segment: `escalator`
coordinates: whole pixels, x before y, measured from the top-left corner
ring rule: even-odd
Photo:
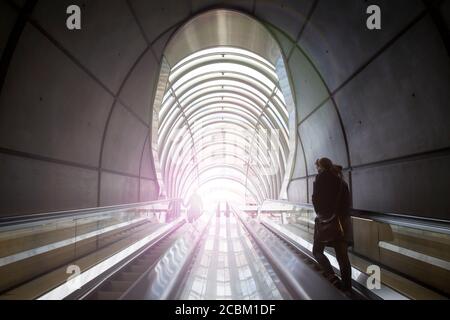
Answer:
[[[187,226],[183,225],[141,253],[141,254],[129,261],[122,267],[110,274],[107,278],[94,288],[77,298],[81,300],[118,300],[122,298],[144,274],[155,268],[156,264],[161,258],[170,248],[182,234],[186,232]]]
[[[177,199],[109,207],[0,218],[0,300],[60,300],[71,296],[81,287],[94,283],[117,266],[127,261],[146,248],[158,242],[180,227],[184,220],[179,217],[180,212],[168,212],[172,202],[180,202]]]
[[[263,234],[257,234],[250,229],[238,214],[228,217],[216,217],[204,218],[210,221],[200,224],[186,225],[154,247],[144,252],[107,278],[102,283],[82,298],[108,300],[120,299],[129,300],[169,299],[180,300],[266,300],[315,299],[343,300],[348,298],[323,278],[313,265],[286,242],[278,241],[276,245],[273,238],[268,245],[263,243],[270,240],[261,238]],[[186,237],[191,237],[187,243]]]
[[[115,211],[109,208],[108,218],[108,227],[96,228],[103,241],[112,241],[109,237],[129,242],[128,247],[120,247],[107,256],[98,254],[105,247],[82,258],[87,259],[93,255],[97,260],[85,267],[77,279],[82,279],[80,286],[76,289],[70,288],[70,281],[64,281],[64,269],[52,271],[20,286],[22,291],[31,287],[28,283],[36,282],[42,286],[45,279],[52,279],[41,292],[39,299],[98,300],[157,300],[161,299],[188,300],[331,300],[366,299],[370,297],[355,290],[354,296],[346,296],[325,279],[313,258],[297,245],[276,231],[270,229],[244,213],[232,208],[233,215],[218,217],[206,214],[193,223],[188,223],[181,217],[172,222],[161,224],[152,224],[156,212],[168,210],[152,205],[150,209],[135,208],[123,218],[123,211]],[[115,227],[113,235],[101,230],[111,230],[109,225],[120,226],[126,222],[129,227],[124,229]],[[82,212],[89,217],[82,226],[94,223],[90,220],[96,215]],[[76,216],[77,226],[80,227],[80,217]],[[142,235],[137,237],[138,231],[146,232]],[[64,228],[68,228],[65,221]]]

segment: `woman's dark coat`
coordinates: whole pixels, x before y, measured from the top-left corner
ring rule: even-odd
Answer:
[[[331,238],[327,235],[321,234],[317,230],[317,224],[319,220],[326,220],[331,218],[335,214],[340,218],[344,231],[344,237],[332,239],[332,241],[340,241],[344,240],[351,244],[353,243],[353,235],[351,223],[350,210],[351,202],[348,184],[342,179],[330,171],[323,171],[316,177],[312,198],[314,208],[317,214],[315,237],[318,241]]]

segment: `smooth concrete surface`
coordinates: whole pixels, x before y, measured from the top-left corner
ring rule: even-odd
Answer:
[[[89,169],[85,169],[67,165],[50,163],[46,161],[41,161],[3,154],[0,154],[0,174],[2,178],[0,181],[0,192],[2,196],[1,204],[3,212],[8,215],[39,211],[46,212],[58,211],[62,208],[69,210],[79,208],[80,204],[88,208],[95,207],[97,202],[96,195],[97,187],[97,172]]]
[[[296,157],[297,161],[295,163],[294,170],[292,176],[293,179],[298,178],[306,177],[307,175],[307,170],[306,165],[307,165],[305,161],[301,161],[304,155],[304,150],[302,141],[299,139],[297,144],[296,147],[297,148],[296,153]]]
[[[382,55],[376,59],[349,84],[336,94],[336,99],[348,136],[352,162],[354,166],[447,147],[449,143],[450,127],[442,119],[450,119],[449,97],[450,79],[449,75],[450,67],[448,54],[438,35],[432,31],[434,26],[430,17],[426,16],[400,38]]]
[[[367,2],[362,0],[325,1],[319,1],[310,20],[305,29],[299,44],[313,60],[326,82],[331,91],[335,90],[354,73],[360,68],[410,23],[423,9],[423,2],[419,0],[379,0],[369,3],[379,5],[382,11],[384,24],[383,22],[381,31],[372,32],[365,28]]]
[[[173,0],[159,1],[135,0],[130,1],[132,8],[136,15],[143,29],[146,38],[151,44],[159,38],[167,31],[187,19],[191,13],[191,1],[185,1]]]
[[[143,151],[142,156],[140,172],[140,176],[143,178],[152,179],[153,175],[153,166],[152,168],[153,159],[151,151],[151,145],[150,138],[151,137],[147,136],[146,144]]]
[[[150,180],[141,179],[140,192],[140,200],[143,201],[150,201],[152,200],[152,196],[156,194],[159,194],[159,188],[158,184],[154,181]]]
[[[329,96],[327,89],[322,79],[317,71],[301,50],[294,50],[289,62],[289,66],[292,76],[292,80],[295,85],[295,93],[297,104],[298,122],[303,121],[310,115],[313,110],[321,105]]]
[[[56,2],[52,0],[39,0],[32,15],[39,25],[43,28],[82,65],[86,68],[111,91],[116,94],[119,90],[135,62],[146,48],[146,43],[126,2],[122,0],[110,0],[107,4],[102,1],[82,1],[64,0]],[[70,5],[79,5],[82,9],[83,14],[82,27],[87,32],[72,32],[65,27],[66,8]]]
[[[418,159],[401,163],[388,163],[379,166],[363,168],[354,172],[352,177],[353,185],[353,190],[354,206],[358,208],[363,208],[374,211],[396,213],[421,212],[423,216],[429,216],[444,219],[448,219],[449,215],[447,207],[449,201],[447,184],[450,182],[450,169],[447,167],[450,159],[449,155],[442,155],[431,159]]]
[[[2,55],[9,39],[10,34],[14,26],[18,14],[11,6],[4,2],[0,2],[0,56]]]
[[[100,206],[112,206],[127,203],[137,203],[139,194],[139,179],[134,177],[129,177],[113,173],[103,172],[102,175],[101,181]]]
[[[290,36],[291,38],[296,39],[300,31],[306,23],[308,17],[308,13],[314,4],[314,0],[291,0],[275,1],[266,0],[262,1],[256,1],[254,12],[255,16],[262,20],[269,21],[275,21],[279,22],[277,26]]]
[[[103,131],[113,98],[106,92],[70,59],[55,46],[32,25],[27,24],[17,45],[0,98],[0,145],[5,148],[51,158],[85,165],[94,166],[98,164]]]
[[[192,0],[192,13],[198,13],[211,8],[215,8],[226,7],[248,13],[253,11],[254,6],[254,1],[250,0]]]
[[[348,167],[348,163],[344,138],[339,122],[338,115],[331,100],[329,100],[300,125],[298,130],[299,134],[302,139],[304,147],[306,160],[308,164],[308,173],[318,173],[314,164],[316,160],[322,157],[327,157],[331,159],[336,163],[340,164],[344,167]]]
[[[67,1],[40,0],[16,43],[11,43],[12,59],[8,65],[0,97],[0,152],[27,160],[3,162],[0,169],[9,177],[0,181],[0,190],[5,199],[0,206],[0,215],[38,212],[141,200],[140,178],[156,178],[150,158],[144,149],[151,147],[145,141],[150,129],[151,109],[161,58],[167,42],[175,31],[192,16],[204,10],[220,7],[241,10],[266,24],[280,42],[287,59],[298,111],[299,132],[305,151],[297,153],[297,178],[305,178],[309,183],[291,183],[291,199],[310,199],[315,171],[313,161],[320,156],[329,156],[344,166],[351,167],[354,208],[359,209],[449,219],[450,199],[443,193],[450,188],[447,165],[449,145],[448,137],[450,64],[443,34],[421,1],[377,1],[383,12],[383,30],[371,32],[365,29],[366,2],[361,0],[320,0],[315,7],[308,1],[181,1],[113,0],[106,6],[99,1],[70,1],[74,4],[85,4],[83,30],[70,33],[65,27]],[[4,51],[12,24],[24,2],[1,0],[1,21],[6,24],[0,36],[0,47]],[[450,21],[446,1],[436,9],[443,21]],[[154,193],[145,197],[156,198],[158,187],[143,186]],[[76,170],[89,173],[89,178],[72,174]],[[302,172],[306,156],[307,172]],[[39,183],[33,180],[33,176],[39,176]],[[55,185],[55,174],[60,177]]]
[[[121,92],[120,97],[132,110],[140,119],[149,125],[151,124],[151,106],[153,102],[153,94],[157,79],[156,80],[157,74],[152,71],[158,68],[158,63],[152,51],[147,49],[138,64],[130,75]]]
[[[125,108],[120,103],[116,103],[112,112],[106,137],[104,147],[102,159],[102,167],[106,169],[128,174],[136,176],[139,175],[142,153],[149,129],[137,119]]]

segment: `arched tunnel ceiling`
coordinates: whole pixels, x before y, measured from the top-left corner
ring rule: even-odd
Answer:
[[[279,46],[276,41],[263,25],[254,20],[250,19],[248,15],[239,13],[238,11],[224,10],[215,10],[197,16],[181,27],[169,42],[164,52],[164,55],[171,66],[175,66],[184,58],[196,52],[210,48],[212,46],[224,46],[238,48],[243,48],[260,56],[267,60],[270,64],[275,65],[281,53]]]
[[[2,215],[49,211],[141,201],[157,198],[158,192],[148,136],[152,117],[151,109],[165,45],[177,29],[199,12],[217,7],[238,9],[262,21],[271,30],[283,49],[293,86],[298,114],[298,138],[296,164],[289,190],[290,200],[305,202],[310,200],[315,171],[312,160],[319,156],[329,156],[346,166],[355,208],[360,209],[450,219],[450,201],[446,193],[450,186],[449,149],[450,91],[449,39],[444,29],[449,20],[447,0],[433,6],[419,0],[375,1],[382,9],[384,22],[382,31],[371,32],[364,28],[364,16],[367,3],[361,0],[309,0],[295,1],[271,0],[226,1],[202,0],[184,1],[110,0],[107,7],[100,1],[39,0],[33,8],[27,6],[34,1],[0,0],[0,15],[1,92],[0,99],[0,191],[4,195],[0,209]],[[84,4],[83,29],[76,33],[65,29],[65,10],[69,4]]]
[[[232,25],[247,29],[260,24],[237,12],[213,11],[197,17],[173,37],[164,55],[175,64],[171,69],[159,114],[158,146],[161,169],[168,196],[189,199],[192,194],[201,187],[204,181],[212,182],[209,176],[213,176],[218,183],[228,178],[252,190],[251,194],[256,195],[245,202],[261,203],[266,199],[278,199],[289,153],[292,147],[289,142],[288,113],[275,66],[269,61],[250,51],[224,45],[235,44],[237,35],[230,42],[220,36],[220,32],[212,32],[216,28],[223,28],[217,19],[224,25]],[[190,29],[208,30],[216,36],[199,44],[191,42],[187,50],[192,53],[177,60],[171,59],[171,54],[175,52],[181,57],[180,46],[172,46],[194,31]],[[271,37],[261,37],[266,45],[268,39],[275,40],[265,31]],[[278,59],[281,59],[281,52],[278,47]],[[233,23],[236,18],[240,19],[240,23]],[[276,52],[275,47],[271,47],[271,53]],[[255,42],[249,48],[259,44]]]

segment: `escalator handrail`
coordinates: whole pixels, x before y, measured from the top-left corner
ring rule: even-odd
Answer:
[[[212,216],[210,216],[205,224],[199,231],[198,235],[185,255],[183,262],[179,265],[179,269],[175,273],[166,285],[165,289],[158,298],[158,300],[171,300],[175,299],[175,295],[176,291],[180,288],[179,284],[183,282],[188,273],[188,269],[194,257],[194,253],[199,247],[203,236],[208,227],[211,223],[212,219]],[[130,295],[137,286],[146,278],[152,278],[148,275],[152,272],[154,272],[154,268],[159,262],[158,260],[157,263],[150,268],[139,277],[128,289],[125,293],[123,293],[119,300],[128,300]]]
[[[351,209],[351,215],[356,218],[367,219],[383,223],[411,228],[445,234],[450,234],[450,221],[430,218],[390,213],[381,213],[359,210],[355,209]],[[303,209],[314,210],[314,206],[311,204],[290,202],[286,200],[265,200],[262,205],[258,206],[258,213],[262,210],[267,203],[277,203],[295,206]]]
[[[384,300],[388,297],[390,297],[389,300],[395,299],[396,300],[410,300],[407,296],[402,293],[394,288],[386,284],[383,284],[384,289],[377,294],[367,288],[364,284],[369,276],[364,272],[358,270],[361,274],[356,281],[353,277],[352,282],[353,289],[363,296],[368,299],[375,300]],[[317,261],[311,251],[304,247],[295,240],[288,235],[280,231],[280,229],[275,228],[268,218],[261,221],[264,226],[278,237],[281,238],[297,249],[300,252],[306,256],[313,261],[317,263]],[[333,266],[334,270],[336,268]]]
[[[135,209],[142,208],[153,205],[160,204],[169,203],[173,201],[181,201],[181,199],[164,199],[166,200],[161,200],[146,202],[127,204],[113,206],[90,208],[81,209],[46,213],[40,213],[15,216],[0,217],[0,228],[5,227],[50,220],[58,220],[77,217],[89,216],[93,216],[97,214],[102,214],[110,212],[122,211],[128,209]]]
[[[184,277],[188,274],[188,269],[194,258],[194,252],[199,249],[200,244],[202,239],[212,220],[212,216],[210,216],[206,224],[202,228],[199,233],[199,235],[196,239],[193,246],[191,247],[186,256],[187,257],[181,267],[176,273],[172,280],[168,285],[164,293],[160,298],[162,300],[170,300],[175,298],[175,292],[179,289],[178,285],[183,282]]]
[[[280,264],[278,260],[274,257],[270,249],[266,245],[255,233],[247,224],[242,217],[240,212],[234,208],[233,209],[234,213],[245,228],[252,237],[263,252],[266,257],[275,269],[278,270],[278,275],[282,280],[287,287],[294,299],[301,300],[312,300],[312,298],[308,292],[304,289],[300,283],[293,278],[290,272],[286,269],[284,265]],[[336,299],[349,299],[343,295],[336,296]]]
[[[110,279],[116,275],[128,265],[141,256],[145,252],[149,250],[150,248],[155,247],[164,239],[181,227],[187,222],[183,219],[177,223],[171,228],[160,235],[150,243],[133,254],[128,258],[114,266],[104,274],[99,276],[98,279],[94,280],[79,291],[82,293],[73,294],[68,298],[65,299],[72,300],[82,300],[94,292]]]

